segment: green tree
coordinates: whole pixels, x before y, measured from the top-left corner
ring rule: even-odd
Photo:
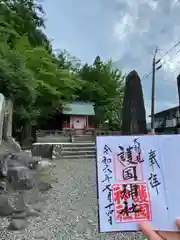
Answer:
[[[30,45],[26,36],[24,36],[18,40],[15,46],[16,51],[21,54],[24,59],[27,68],[33,73],[36,80],[37,85],[35,89],[36,93],[36,98],[34,102],[30,102],[27,108],[29,113],[23,116],[21,110],[21,117],[25,116],[24,120],[26,121],[29,120],[31,124],[36,124],[39,119],[46,121],[50,114],[52,114],[62,107],[65,102],[71,100],[76,97],[74,96],[75,90],[80,88],[80,85],[74,73],[66,69],[59,69],[57,61],[43,46],[39,47],[33,47]]]
[[[79,70],[81,66],[81,64],[80,60],[75,57],[70,55],[68,51],[65,50],[61,51],[63,50],[59,51],[56,55],[57,63],[60,69],[67,69],[75,73],[77,73]]]
[[[119,130],[121,125],[121,109],[123,97],[124,83],[124,77],[118,69],[114,69],[112,60],[105,62],[101,61],[100,57],[98,55],[92,65],[85,64],[80,70],[79,73],[83,81],[82,84],[82,90],[78,94],[80,100],[88,101],[92,101],[95,105],[96,117],[97,124],[104,126],[104,122],[108,122],[108,128],[114,130]]]
[[[45,43],[48,44],[48,41],[49,42],[47,38],[40,28],[44,28],[44,19],[43,21],[44,12],[42,6],[37,2],[39,1],[31,0],[2,0],[0,4],[0,12],[1,20],[3,17],[3,22],[5,22],[8,24],[21,36],[25,34],[28,36],[29,41],[33,47],[34,46],[41,45]],[[12,37],[8,39],[8,42],[13,48],[14,44],[14,40],[16,40],[16,35],[15,37],[11,36]]]
[[[96,114],[96,122],[103,125],[107,121],[109,122],[108,127],[111,129],[119,129],[121,124],[121,117],[120,112],[122,104],[124,84],[124,78],[121,72],[113,68],[113,61],[103,62],[98,56],[92,65],[85,64],[83,67],[77,58],[71,56],[67,51],[61,51],[57,54],[53,53],[51,44],[47,37],[43,32],[44,23],[43,19],[44,13],[41,5],[35,0],[6,0],[0,2],[0,71],[1,75],[0,90],[6,97],[11,98],[14,102],[14,119],[16,124],[21,126],[25,129],[26,135],[30,134],[32,125],[38,125],[40,121],[46,121],[52,113],[59,111],[66,102],[77,99],[85,101],[90,101],[94,102]]]
[[[1,64],[0,68],[1,74],[1,79],[0,90],[6,97],[11,98],[14,102],[15,109],[14,117],[15,121],[25,126],[30,134],[31,124],[37,124],[39,118],[46,120],[48,114],[61,108],[65,101],[75,98],[75,91],[80,88],[80,82],[78,79],[78,75],[66,68],[60,68],[59,59],[52,54],[51,45],[49,41],[39,28],[43,26],[43,18],[37,15],[37,9],[42,15],[43,13],[41,6],[36,4],[34,0],[14,0],[10,1],[5,1],[0,4],[1,19],[0,24],[0,60]]]

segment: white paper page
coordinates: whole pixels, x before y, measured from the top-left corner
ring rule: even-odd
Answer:
[[[167,192],[168,212],[169,214],[168,219],[168,229],[166,229],[170,231],[175,230],[173,231],[178,230],[175,224],[175,220],[180,217],[180,164],[180,135],[163,135],[159,136],[159,148],[161,152],[163,169],[164,176],[165,182],[165,187]]]
[[[105,137],[97,137],[97,156],[98,178],[99,204],[100,228],[100,232],[117,231],[131,231],[138,230],[138,225],[136,224],[142,221],[151,222],[154,228],[164,230],[168,229],[168,215],[165,191],[162,174],[162,170],[157,141],[159,136],[137,136],[139,137],[131,136],[109,136]],[[131,164],[132,162],[123,161],[122,149],[124,148],[125,152],[128,147],[132,147],[133,156],[134,162],[138,155],[137,153],[139,149],[142,151],[140,163]],[[150,182],[152,179],[148,180],[153,169],[153,174],[157,174],[157,180],[160,185],[155,188],[151,187]],[[149,151],[155,151],[155,159],[157,163],[150,167],[149,158]],[[135,180],[132,178],[128,180],[122,180],[133,176],[130,175],[136,176]],[[125,193],[123,196],[123,184],[126,184]],[[128,154],[126,153],[126,160],[130,159]],[[135,194],[138,188],[138,195]],[[117,153],[122,153],[118,156],[117,158]],[[140,143],[140,148],[137,147],[139,143]],[[145,162],[141,162],[143,158]],[[135,152],[134,150],[136,145],[136,150]],[[135,171],[136,169],[136,174],[134,175]]]

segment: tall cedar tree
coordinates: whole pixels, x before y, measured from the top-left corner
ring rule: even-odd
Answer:
[[[122,134],[124,135],[143,134],[147,134],[146,115],[144,103],[142,87],[140,78],[135,70],[133,70],[127,75],[126,79],[124,97],[122,113]]]

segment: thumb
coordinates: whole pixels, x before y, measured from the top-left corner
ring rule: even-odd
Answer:
[[[180,219],[176,220],[176,225],[179,230],[180,228]]]
[[[140,230],[150,239],[148,240],[162,240],[162,238],[152,229],[150,225],[142,223],[143,224],[138,225],[140,226]]]

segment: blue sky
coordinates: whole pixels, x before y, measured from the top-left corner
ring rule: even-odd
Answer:
[[[46,27],[45,31],[52,43],[54,49],[66,49],[71,54],[84,61],[91,63],[97,54],[104,60],[111,58],[115,61],[115,65],[121,70],[126,73],[134,69],[139,73],[140,77],[151,71],[152,57],[156,45],[160,48],[157,57],[162,57],[164,53],[172,47],[176,42],[180,41],[180,0],[93,0],[89,1],[85,0],[43,0],[42,4],[46,13]],[[176,78],[180,71],[180,52],[176,53],[180,49],[180,45],[164,57],[163,68],[158,71],[156,76],[156,99],[155,110],[158,111],[174,106],[178,104],[178,99],[176,83]],[[151,84],[151,75],[149,78],[142,80],[147,116],[150,112]]]

